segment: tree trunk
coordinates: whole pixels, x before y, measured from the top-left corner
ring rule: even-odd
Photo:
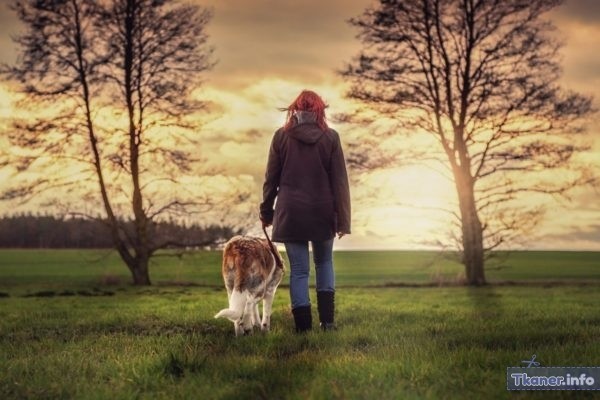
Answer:
[[[478,216],[474,195],[474,187],[473,180],[468,173],[460,170],[455,173],[455,178],[458,194],[462,228],[463,257],[462,261],[465,267],[466,277],[467,284],[476,286],[485,284],[483,238],[483,230],[481,222]]]
[[[136,262],[132,271],[135,285],[151,285],[148,272],[149,248],[147,229],[148,221],[143,205],[143,199],[140,184],[140,146],[142,141],[141,137],[143,129],[142,122],[143,108],[138,109],[139,117],[138,125],[136,125],[136,117],[134,96],[135,84],[134,74],[136,56],[142,58],[142,54],[136,55],[134,50],[136,30],[140,23],[139,19],[140,2],[135,0],[127,0],[124,24],[124,80],[125,98],[129,122],[129,143],[130,171],[132,182],[132,207],[134,215],[134,223],[136,232],[135,239],[135,246]],[[141,75],[136,78],[141,80]],[[143,99],[139,98],[140,104]],[[141,58],[137,61],[141,63]]]
[[[149,258],[136,258],[132,264],[127,264],[132,274],[133,280],[134,285],[139,286],[147,286],[151,285],[148,266],[149,262]]]

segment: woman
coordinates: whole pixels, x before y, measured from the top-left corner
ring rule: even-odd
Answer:
[[[265,227],[273,224],[272,240],[284,243],[290,264],[290,294],[296,331],[301,332],[312,329],[311,303],[309,296],[309,255],[308,242],[311,242],[316,272],[317,302],[320,324],[323,330],[334,329],[334,306],[335,284],[332,256],[333,241],[337,232],[338,238],[350,233],[350,198],[348,181],[343,152],[338,133],[327,126],[325,114],[326,105],[318,94],[304,89],[289,107],[282,109],[288,112],[285,125],[275,132],[270,148],[263,189],[263,201],[260,206],[260,219]],[[277,202],[273,211],[274,200],[277,196]]]

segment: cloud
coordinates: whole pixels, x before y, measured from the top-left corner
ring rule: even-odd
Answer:
[[[596,0],[566,0],[563,5],[559,7],[555,13],[559,18],[570,19],[592,25],[596,25],[600,24],[600,3]]]
[[[357,53],[361,45],[355,37],[356,30],[347,24],[346,20],[361,13],[372,0],[289,1],[267,0],[195,0],[214,9],[214,19],[208,24],[209,42],[215,46],[218,65],[206,75],[207,82],[197,95],[210,102],[213,113],[197,133],[203,145],[197,151],[207,158],[209,167],[215,167],[224,174],[205,181],[197,177],[185,177],[186,187],[215,191],[229,187],[248,187],[255,197],[248,206],[254,209],[260,195],[270,140],[275,130],[283,124],[286,115],[277,109],[289,105],[302,89],[312,89],[321,94],[330,105],[329,116],[347,110],[352,104],[342,96],[347,86],[335,72]],[[354,223],[353,234],[338,242],[339,248],[422,248],[438,239],[443,240],[450,225],[444,214],[432,210],[454,205],[456,197],[452,186],[424,167],[412,167],[404,169],[394,169],[372,174],[367,182],[351,188],[355,199],[366,199],[365,203],[353,203]],[[552,17],[567,39],[564,49],[564,83],[567,88],[600,95],[600,53],[591,51],[600,47],[600,2],[595,0],[569,0],[553,12]],[[537,232],[542,239],[533,245],[560,248],[600,248],[600,226],[591,222],[600,219],[600,195],[589,188],[578,189],[571,207],[554,203]],[[15,50],[9,36],[18,32],[20,25],[5,3],[0,1],[0,62],[14,62]],[[10,99],[0,86],[0,117],[9,116]],[[597,165],[600,140],[596,140],[595,150],[586,157]],[[345,126],[338,130],[344,143],[350,134]]]
[[[536,245],[533,247],[544,249],[563,249],[600,251],[600,225],[596,224],[584,227],[572,225],[565,231],[557,233],[553,233],[544,235],[540,235]]]
[[[273,76],[297,79],[320,80],[334,73],[359,47],[354,39],[355,31],[346,23],[347,19],[360,13],[370,1],[363,0],[347,1],[340,0],[326,1],[311,0],[295,2],[267,0],[235,0],[223,1],[213,0],[201,3],[214,8],[214,18],[207,29],[216,48],[216,56],[220,62],[215,68],[214,81],[224,85],[240,79],[260,79]]]
[[[596,243],[600,242],[600,225],[593,225],[582,229],[577,227],[573,227],[573,231],[568,232],[563,235],[563,238],[568,235],[568,238],[578,242],[578,240],[596,242]]]

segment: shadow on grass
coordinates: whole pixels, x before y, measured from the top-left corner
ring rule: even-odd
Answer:
[[[314,378],[316,365],[320,357],[315,342],[305,335],[294,335],[290,333],[268,334],[256,334],[252,336],[236,338],[221,332],[190,337],[176,350],[166,355],[158,366],[164,375],[176,379],[194,379],[199,375],[208,376],[215,386],[223,391],[216,396],[220,398],[251,399],[289,398],[290,393],[298,393]]]
[[[113,323],[96,323],[80,324],[66,328],[62,326],[50,326],[20,327],[0,333],[0,341],[40,341],[51,340],[70,341],[79,340],[88,337],[94,337],[108,335],[146,337],[158,336],[165,337],[204,335],[227,335],[214,325],[207,322],[191,323],[183,323],[165,322],[149,319],[130,323],[117,322]]]
[[[584,327],[575,324],[565,325],[565,315],[561,314],[548,313],[538,304],[532,305],[530,311],[523,309],[515,309],[504,304],[502,299],[504,295],[499,294],[494,286],[468,288],[467,293],[471,304],[470,317],[462,324],[457,324],[447,332],[441,343],[448,350],[473,349],[479,349],[487,351],[534,351],[541,346],[562,347],[576,343],[594,345],[594,341]]]
[[[487,285],[482,287],[467,287],[466,290],[467,295],[471,303],[471,307],[473,318],[481,323],[485,323],[491,320],[498,319],[503,317],[503,310],[501,298],[502,296],[497,292],[495,287]]]
[[[83,296],[87,297],[102,296],[113,296],[115,293],[111,291],[102,290],[95,287],[90,291],[88,290],[80,290],[74,291],[70,290],[56,291],[47,290],[43,291],[39,291],[23,295],[20,297],[40,297],[69,296]]]

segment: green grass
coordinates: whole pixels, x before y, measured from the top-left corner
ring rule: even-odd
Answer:
[[[128,289],[110,297],[10,298],[2,300],[0,314],[0,397],[5,398],[286,398],[511,398],[516,394],[506,392],[505,369],[534,354],[545,365],[600,365],[600,318],[597,307],[600,302],[600,291],[591,287],[554,287],[548,288],[491,287],[478,289],[444,288],[343,289],[338,291],[338,331],[297,336],[291,333],[293,325],[285,291],[279,293],[274,307],[273,332],[234,339],[232,325],[227,321],[212,319],[212,315],[226,304],[224,291],[205,288],[172,288]],[[569,393],[529,393],[532,398],[565,398]]]
[[[283,287],[277,292],[270,334],[234,338],[232,323],[211,317],[227,304],[219,273],[219,253],[203,252],[179,259],[160,258],[151,273],[160,285],[144,289],[128,286],[128,273],[113,255],[92,263],[93,251],[32,251],[16,250],[0,252],[0,291],[11,295],[0,299],[0,399],[27,398],[127,399],[131,398],[250,399],[356,399],[573,398],[593,398],[594,392],[506,392],[505,369],[533,356],[545,366],[573,365],[600,366],[600,302],[598,253],[514,253],[505,263],[506,267],[488,270],[489,280],[571,280],[571,285],[493,286],[478,288],[454,287],[371,287],[396,282],[429,282],[442,276],[450,279],[460,272],[460,267],[447,261],[435,261],[435,254],[423,252],[336,252],[337,283],[337,331],[324,333],[316,330],[306,335],[294,335],[287,288]],[[174,286],[166,282],[191,282],[208,286]],[[106,277],[121,278],[121,284],[106,285]],[[45,291],[47,295],[70,294],[50,297],[24,296]],[[594,283],[586,286],[574,283],[586,280]]]
[[[108,283],[129,283],[131,278],[127,269],[114,251],[102,250],[0,250],[0,291],[36,291],[40,283],[47,289],[59,290]],[[464,277],[464,267],[450,258],[436,252],[418,251],[341,251],[333,253],[338,286],[379,286],[401,284],[453,283]],[[490,263],[486,274],[489,281],[549,281],[553,280],[572,281],[600,281],[600,252],[528,252],[505,253]],[[221,253],[217,251],[201,251],[187,254],[182,257],[156,257],[151,264],[151,279],[157,283],[188,283],[207,286],[222,286],[220,271]]]

